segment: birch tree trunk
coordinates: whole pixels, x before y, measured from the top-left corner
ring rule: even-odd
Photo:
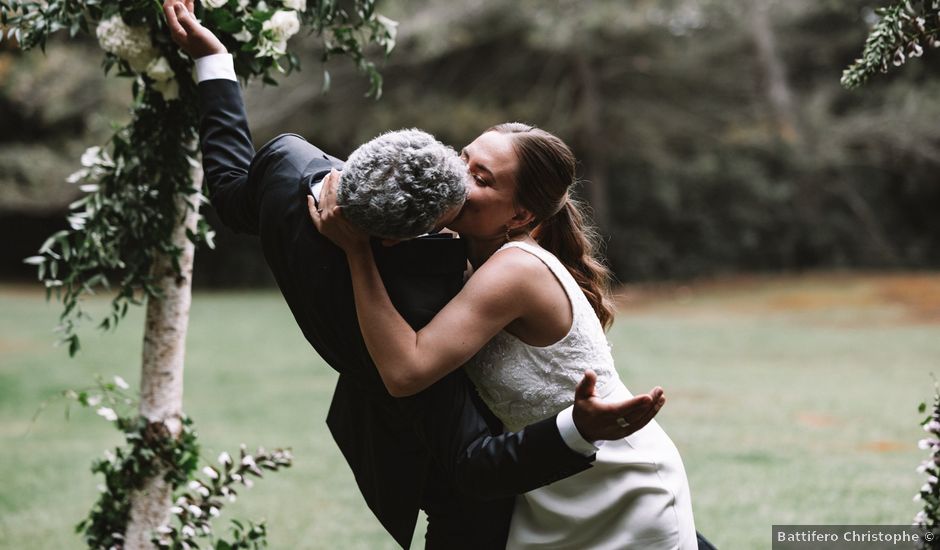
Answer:
[[[182,251],[179,258],[179,274],[174,268],[172,255],[164,254],[157,257],[152,268],[156,285],[163,298],[149,298],[147,306],[142,354],[140,414],[148,420],[148,431],[176,438],[181,432],[184,354],[191,300],[191,282],[194,252],[194,246],[187,236],[187,231],[196,231],[198,205],[187,206],[186,200],[193,201],[196,195],[186,196],[178,197],[177,211],[183,214],[173,234],[173,244]],[[166,470],[161,468],[154,477],[146,481],[143,488],[132,495],[130,518],[125,536],[126,550],[150,549],[155,547],[150,541],[153,530],[169,521],[169,509],[171,505],[172,487],[162,479]],[[193,189],[201,190],[203,174],[201,166],[197,164],[191,170]]]

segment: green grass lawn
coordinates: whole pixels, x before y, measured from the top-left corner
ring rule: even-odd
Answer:
[[[930,373],[937,371],[940,346],[940,276],[899,277],[826,276],[794,279],[748,280],[676,288],[629,289],[610,337],[622,378],[636,393],[662,384],[670,400],[658,419],[680,449],[689,473],[698,528],[722,549],[770,548],[771,524],[908,523],[919,507],[910,499],[924,481],[913,470],[926,453],[915,448],[921,434],[916,404],[932,397]],[[185,404],[200,433],[205,456],[211,459],[223,450],[236,451],[239,444],[293,447],[296,466],[260,481],[221,517],[267,518],[273,549],[354,548],[395,548],[363,503],[350,473],[323,424],[336,376],[306,345],[278,293],[200,293],[194,297],[187,355]],[[70,361],[64,349],[53,347],[58,305],[45,303],[41,294],[31,289],[0,288],[0,548],[82,548],[82,542],[72,529],[94,501],[98,481],[87,471],[92,460],[121,439],[117,431],[91,412],[75,409],[66,422],[63,402],[54,400],[26,434],[38,405],[63,389],[87,386],[96,374],[122,376],[135,386],[139,364],[142,313],[134,310],[116,333],[100,334],[85,330],[81,355]]]

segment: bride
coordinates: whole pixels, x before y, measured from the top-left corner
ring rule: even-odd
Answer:
[[[506,123],[488,129],[460,153],[469,170],[469,193],[464,207],[448,226],[465,240],[473,272],[461,292],[422,329],[416,333],[397,312],[388,297],[373,258],[367,235],[346,220],[334,200],[339,174],[332,174],[326,182],[318,209],[310,207],[315,226],[345,251],[353,280],[357,314],[365,342],[389,392],[396,396],[413,395],[463,365],[487,405],[510,431],[551,416],[571,404],[571,391],[587,368],[596,372],[596,394],[605,400],[622,400],[632,396],[616,372],[604,330],[612,322],[613,310],[607,295],[608,270],[594,258],[591,238],[577,206],[567,193],[575,180],[575,158],[566,144],[550,133],[521,123]],[[676,446],[654,420],[625,439],[599,443],[593,468],[519,496],[515,504],[507,547],[689,549],[697,547],[688,481]]]

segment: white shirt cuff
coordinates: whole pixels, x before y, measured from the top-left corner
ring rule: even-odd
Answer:
[[[219,53],[205,56],[195,59],[196,83],[200,83],[207,80],[222,79],[237,81],[232,55],[228,53]]]
[[[312,195],[316,200],[318,204],[325,177],[320,179],[320,180],[311,187],[311,191]]]
[[[587,441],[582,437],[575,424],[573,418],[573,404],[556,415],[556,424],[563,440],[568,447],[573,451],[586,456],[590,456],[598,451],[599,446],[593,443]]]

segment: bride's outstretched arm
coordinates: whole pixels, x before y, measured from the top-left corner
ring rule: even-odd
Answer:
[[[467,361],[500,330],[524,313],[526,305],[526,264],[521,264],[511,255],[496,255],[479,269],[454,299],[450,302],[420,331],[413,330],[392,304],[375,263],[367,235],[344,219],[340,208],[326,207],[319,212],[311,200],[311,215],[319,231],[345,250],[351,272],[357,316],[366,346],[390,394],[398,397],[412,395],[426,388]],[[333,188],[328,184],[323,187],[325,192]],[[329,204],[329,200],[323,200],[320,205]]]

